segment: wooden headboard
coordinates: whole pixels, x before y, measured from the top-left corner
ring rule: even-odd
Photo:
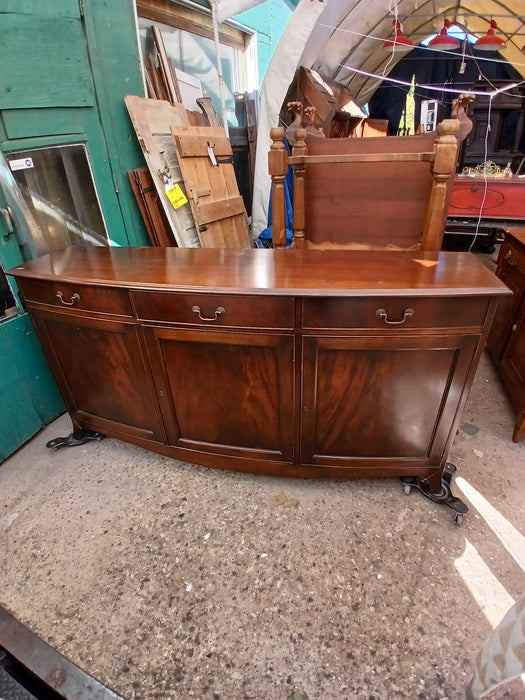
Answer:
[[[270,173],[274,184],[273,197],[273,245],[279,247],[285,244],[284,197],[284,178],[289,164],[293,171],[294,246],[301,247],[372,249],[406,249],[439,250],[441,246],[450,186],[456,165],[458,120],[452,119],[439,124],[437,133],[412,136],[345,139],[306,138],[306,130],[296,130],[292,155],[288,157],[283,143],[284,129],[271,129]]]
[[[359,138],[321,138],[307,136],[305,128],[295,131],[293,153],[288,157],[283,141],[284,128],[271,129],[272,144],[269,155],[269,169],[273,183],[273,210],[272,233],[274,247],[281,247],[285,245],[284,181],[289,165],[293,172],[293,200],[294,204],[293,245],[299,247],[400,250],[437,250],[441,248],[450,194],[458,156],[458,134],[464,137],[464,119],[455,117],[438,123],[436,131],[418,135]]]

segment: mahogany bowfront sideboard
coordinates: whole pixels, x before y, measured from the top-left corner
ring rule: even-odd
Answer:
[[[92,436],[108,435],[194,464],[271,475],[309,477],[402,477],[407,491],[413,484],[438,503],[443,499],[462,517],[460,502],[450,495],[451,466],[446,462],[499,297],[510,291],[473,254],[263,249],[124,248],[74,247],[32,261],[8,271],[14,275],[73,422],[73,434],[47,445],[74,444]]]

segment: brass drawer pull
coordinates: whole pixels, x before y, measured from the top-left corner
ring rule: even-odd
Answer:
[[[192,312],[198,315],[199,319],[203,321],[215,321],[221,315],[226,313],[225,307],[219,306],[215,311],[213,317],[206,317],[201,315],[201,308],[195,304],[192,308]]]
[[[393,325],[399,325],[404,323],[407,319],[411,318],[415,315],[415,311],[411,308],[406,308],[403,313],[403,317],[401,320],[395,321],[388,320],[387,312],[383,309],[378,309],[375,314],[377,319],[382,319],[386,324]]]
[[[504,259],[510,264],[514,266],[516,263],[516,251],[510,248],[505,252]]]
[[[56,296],[60,301],[63,304],[69,306],[73,306],[76,302],[80,301],[80,296],[78,293],[74,293],[71,297],[71,300],[69,301],[64,300],[62,291],[57,291]]]

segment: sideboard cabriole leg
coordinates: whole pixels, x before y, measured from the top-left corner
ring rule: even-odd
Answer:
[[[401,477],[405,494],[409,494],[412,487],[416,488],[426,497],[436,503],[449,506],[454,512],[454,522],[459,525],[462,524],[464,516],[468,512],[468,508],[465,503],[453,495],[451,489],[451,481],[456,469],[455,465],[450,463],[446,463],[441,476],[441,491],[438,493],[432,491],[426,481],[418,477],[405,476]]]
[[[63,446],[78,446],[84,444],[89,441],[96,440],[102,440],[105,436],[101,433],[95,431],[82,429],[76,429],[69,435],[65,437],[58,437],[51,440],[46,443],[46,447],[50,449],[55,450]]]

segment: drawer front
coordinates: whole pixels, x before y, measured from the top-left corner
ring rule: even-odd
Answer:
[[[488,297],[471,297],[459,298],[451,297],[433,298],[407,297],[364,297],[362,298],[304,299],[302,308],[302,328],[307,329],[354,329],[358,328],[379,330],[390,329],[406,329],[470,327],[478,327],[484,324],[489,302]]]
[[[89,311],[128,317],[132,317],[132,310],[127,290],[114,288],[68,283],[64,283],[60,281],[46,281],[22,278],[18,278],[17,282],[26,301],[35,303],[48,305],[58,309],[65,309]]]
[[[266,296],[212,294],[196,294],[161,292],[147,292],[133,291],[130,296],[138,318],[144,321],[153,321],[177,324],[222,327],[293,329],[295,316],[293,298],[285,298]]]
[[[517,243],[511,238],[506,238],[502,243],[499,255],[498,273],[504,266],[509,266],[518,270],[525,275],[525,249]]]

